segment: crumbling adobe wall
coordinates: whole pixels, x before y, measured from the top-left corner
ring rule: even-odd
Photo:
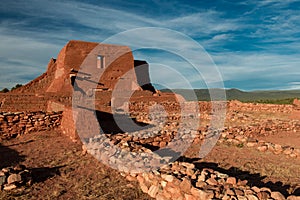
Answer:
[[[300,109],[300,100],[298,99],[294,99],[293,101],[293,105],[298,109]]]
[[[12,91],[12,93],[44,93],[50,85],[52,82],[54,78],[54,73],[56,69],[56,59],[52,58],[51,58],[48,64],[47,71],[40,76],[35,79],[31,81],[27,84]]]
[[[79,138],[77,134],[75,121],[74,117],[75,111],[73,114],[73,111],[71,107],[68,107],[64,109],[62,116],[61,129],[63,133],[64,134],[68,137],[74,142],[79,140]]]
[[[35,94],[29,93],[20,94],[16,93],[5,93],[7,94],[2,94],[2,99],[0,103],[0,112],[13,112],[32,111],[45,111],[46,109],[47,100],[48,98],[44,96],[39,96]]]
[[[50,110],[46,108],[48,107],[49,102],[56,102],[68,105],[70,105],[72,101],[71,102],[71,97],[67,96],[58,95],[58,96],[54,94],[48,94],[22,93],[23,94],[17,93],[6,93],[0,95],[0,112],[21,112],[25,111],[29,112],[44,111]],[[52,110],[50,111],[54,111],[56,110]],[[61,109],[58,110],[61,111]]]
[[[142,90],[138,82],[144,81],[150,82],[148,64],[144,61],[134,61],[132,53],[129,47],[125,46],[114,45],[80,41],[73,41],[67,43],[60,52],[56,59],[51,59],[48,65],[47,71],[39,77],[27,84],[11,92],[7,93],[7,98],[1,98],[0,111],[30,111],[47,110],[48,101],[56,102],[58,101],[66,104],[71,107],[72,100],[60,101],[58,96],[67,97],[72,97],[74,90],[83,93],[94,91],[101,91],[99,96],[102,100],[96,102],[96,107],[101,108],[105,105],[111,103],[112,91],[122,92],[127,91],[137,91],[140,97],[148,96],[148,92]],[[154,87],[149,84],[142,88],[151,92],[149,99],[156,92]],[[98,62],[98,58],[100,54],[103,58],[103,65],[99,69]],[[139,81],[137,79],[135,67],[142,65],[142,70],[138,70]],[[105,93],[105,99],[102,93],[107,91],[110,93]],[[159,98],[165,99],[165,94],[164,96]],[[94,99],[99,99],[96,95]],[[4,105],[1,101],[5,101]],[[73,80],[76,76],[76,81]],[[130,92],[125,94],[131,94]]]
[[[59,53],[57,57],[55,71],[53,72],[54,76],[54,78],[50,85],[46,90],[46,92],[54,92],[52,93],[65,92],[70,93],[72,89],[72,87],[70,83],[70,79],[69,75],[72,68],[78,70],[85,58],[90,52],[91,50],[97,46],[97,43],[88,42],[74,41],[70,41],[65,45]]]
[[[125,46],[121,46],[79,41],[70,41],[59,53],[56,63],[56,68],[53,82],[51,84],[47,90],[47,92],[51,92],[69,94],[71,95],[73,91],[73,86],[71,85],[70,72],[73,71],[78,78],[76,85],[86,91],[86,87],[93,89],[97,88],[108,89],[112,90],[116,84],[125,73],[134,68],[133,57],[131,50]],[[104,58],[103,65],[99,69],[97,65],[97,58],[99,54]],[[95,74],[102,74],[102,77],[94,77]],[[133,77],[133,81],[137,78]]]
[[[92,76],[96,71],[96,73],[100,71],[103,75],[100,77],[94,77],[94,83],[95,88],[109,89],[112,90],[117,82],[122,80],[122,76],[131,70],[134,72],[134,61],[132,53],[129,47],[123,46],[81,41],[72,40],[65,45],[59,53],[56,60],[52,58],[49,62],[48,67],[46,72],[37,78],[25,85],[13,91],[13,93],[33,93],[44,94],[45,92],[72,96],[73,88],[71,84],[70,74],[72,70],[78,75],[76,72],[80,71],[84,71],[84,69],[80,69],[81,65],[84,64],[88,65],[88,75]],[[97,67],[97,56],[100,55],[105,57],[103,69]],[[131,81],[136,82],[136,77],[134,73],[131,77]],[[130,85],[129,87],[125,87],[124,89],[130,89],[134,88]]]

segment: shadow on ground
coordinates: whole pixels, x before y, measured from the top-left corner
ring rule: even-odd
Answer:
[[[8,146],[4,146],[0,144],[0,170],[3,168],[9,167],[13,167],[25,161],[26,157],[22,155],[20,155],[17,151],[10,148],[10,146],[15,146],[33,142],[33,140],[29,140],[29,141],[10,145]],[[59,166],[57,167],[48,167],[32,168],[30,169],[31,175],[33,179],[33,182],[37,183],[39,182],[43,182],[52,177],[57,175],[61,175],[59,169],[66,166]]]
[[[244,171],[239,169],[240,168],[232,167],[228,168],[230,169],[225,169],[221,167],[219,167],[217,163],[203,162],[201,162],[201,159],[197,158],[188,158],[183,156],[179,158],[179,161],[189,162],[190,163],[194,163],[196,168],[200,170],[203,170],[204,168],[208,168],[212,169],[221,173],[227,174],[232,177],[234,177],[243,181],[243,180],[247,180],[248,181],[247,185],[251,186],[256,186],[260,188],[264,187],[269,188],[273,191],[277,191],[281,193],[286,197],[290,195],[300,195],[300,188],[297,189],[290,194],[291,185],[286,185],[279,181],[274,183],[275,182],[268,181],[270,182],[263,182],[263,181],[266,177],[267,176],[263,176],[259,173],[254,173],[254,174],[248,171]]]
[[[113,114],[105,112],[100,111],[96,111],[96,115],[100,126],[103,132],[106,133],[116,134],[119,133],[128,133],[132,132],[139,131],[153,127],[153,125],[136,121],[136,119],[132,118],[130,118],[130,116],[123,114]]]
[[[0,144],[0,168],[3,168],[16,165],[21,162],[25,160],[25,156],[18,154],[20,153],[6,146],[4,146]]]
[[[30,169],[34,184],[35,183],[37,183],[46,181],[48,179],[53,177],[57,175],[59,176],[61,175],[60,171],[60,167],[61,168],[66,166],[58,166],[56,167],[48,167],[34,168]]]

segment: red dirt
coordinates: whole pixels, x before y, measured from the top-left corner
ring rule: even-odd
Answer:
[[[63,135],[57,131],[43,132],[22,135],[21,137],[5,141],[1,141],[0,152],[0,167],[6,167],[18,163],[23,164],[28,168],[32,170],[34,182],[31,187],[23,188],[9,192],[0,192],[0,199],[82,199],[125,199],[129,200],[134,199],[151,199],[147,194],[143,194],[135,182],[129,182],[116,171],[102,164],[89,155],[82,155],[81,145],[77,143],[73,143]]]

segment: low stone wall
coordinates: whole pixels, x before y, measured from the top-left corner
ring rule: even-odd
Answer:
[[[62,112],[45,112],[39,111],[41,112],[0,112],[0,138],[10,138],[15,137],[19,135],[24,134],[35,131],[51,130],[52,129],[60,126],[61,122],[62,114]]]
[[[244,111],[249,112],[262,112],[279,113],[290,113],[293,111],[294,107],[293,105],[287,105],[269,104],[250,103],[243,103],[239,101],[233,100],[228,103],[228,108],[231,110],[236,110],[242,112]]]
[[[251,199],[256,200],[271,199],[282,200],[289,199],[287,200],[297,199],[297,196],[290,196],[286,198],[283,194],[277,191],[273,191],[270,189],[265,187],[261,187],[254,186],[246,180],[242,180],[224,173],[221,173],[209,168],[198,169],[194,164],[185,162],[175,162],[163,167],[159,170],[147,173],[133,174],[121,174],[131,181],[138,181],[142,191],[149,194],[152,197],[158,200],[190,200],[229,199]]]

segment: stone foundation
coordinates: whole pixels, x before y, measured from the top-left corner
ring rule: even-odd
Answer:
[[[36,131],[52,130],[51,129],[59,127],[61,123],[62,113],[60,112],[45,112],[39,111],[41,112],[0,112],[0,138],[7,138],[17,137],[18,135],[25,134]]]

